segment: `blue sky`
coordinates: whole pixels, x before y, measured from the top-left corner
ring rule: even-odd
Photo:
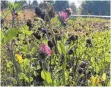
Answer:
[[[69,0],[70,3],[75,2],[76,6],[79,7],[81,3],[81,1],[84,1],[82,0]],[[38,2],[39,3],[45,0],[37,0]],[[7,0],[13,2],[16,0]],[[30,1],[28,0],[25,0],[28,2]],[[33,2],[33,0],[30,0],[31,2]],[[21,0],[17,0],[15,1],[19,1]],[[65,0],[60,0],[63,1]],[[51,0],[47,0],[49,1]]]

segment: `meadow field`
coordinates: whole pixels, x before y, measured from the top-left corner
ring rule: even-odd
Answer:
[[[57,14],[49,21],[45,21],[38,17],[35,17],[34,11],[29,9],[27,9],[20,12],[19,11],[18,16],[12,23],[12,18],[10,14],[8,14],[8,15],[4,21],[1,20],[1,31],[0,29],[1,37],[0,41],[1,49],[1,85],[4,86],[110,86],[110,52],[111,54],[110,47],[110,19],[94,18],[90,18],[74,17],[69,19],[66,26],[61,25],[60,21],[58,19]],[[1,14],[6,13],[5,11]]]

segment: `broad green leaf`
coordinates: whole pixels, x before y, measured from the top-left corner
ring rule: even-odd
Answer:
[[[11,28],[13,29],[8,30],[6,34],[5,33],[4,43],[6,43],[15,38],[18,33],[19,30],[17,29]]]
[[[49,83],[52,83],[52,80],[50,72],[43,70],[42,69],[41,76],[42,78]]]
[[[31,83],[33,80],[33,78],[32,77],[29,78],[30,80]]]

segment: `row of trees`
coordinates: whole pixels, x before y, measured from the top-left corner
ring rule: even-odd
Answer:
[[[37,6],[38,6],[38,2],[35,0],[31,3],[31,2],[30,0],[28,4],[25,0],[20,0],[22,1],[16,1],[13,3],[18,3],[22,2],[23,4],[22,8],[23,7],[34,8]],[[1,2],[1,9],[4,9],[8,7],[8,1],[6,0],[2,1]]]
[[[110,15],[110,1],[86,1],[82,3],[81,8],[80,10],[81,14],[88,15],[86,14],[97,15]]]
[[[64,10],[66,8],[71,7],[72,9],[73,14],[77,14],[80,13],[78,14],[89,15],[87,14],[94,15],[110,15],[110,1],[83,1],[80,7],[81,8],[76,8],[76,7],[75,3],[73,3],[69,4],[68,0],[62,1],[60,1],[56,0],[55,2],[52,0],[53,1],[49,1],[51,4],[52,2],[52,4],[57,12]],[[26,7],[34,8],[39,5],[37,1],[38,0],[34,0],[31,4],[30,1],[28,5],[26,1],[22,1]],[[4,0],[6,1],[1,1],[1,9],[9,7],[8,6],[8,1]],[[15,1],[15,3],[21,2],[19,1]]]
[[[104,1],[100,0],[102,1],[83,1],[80,7],[78,8],[77,9],[75,3],[71,3],[73,4],[69,5],[68,1],[63,1],[59,2],[61,1],[56,1],[54,5],[56,10],[56,11],[60,11],[64,9],[64,8],[71,7],[74,14],[75,14],[90,15],[88,14],[93,15],[105,15],[109,16],[110,14],[110,1]]]

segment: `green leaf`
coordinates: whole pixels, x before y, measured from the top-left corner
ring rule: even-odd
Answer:
[[[18,29],[11,28],[13,29],[8,30],[6,34],[5,35],[4,42],[2,43],[7,43],[8,42],[14,38],[15,38],[18,33]]]
[[[10,68],[13,66],[13,63],[10,61],[7,62],[7,67]]]
[[[28,26],[25,26],[24,28],[20,30],[20,31],[29,36],[30,35],[34,32],[33,31],[29,31]]]
[[[93,64],[94,60],[94,57],[91,57],[91,61]]]
[[[105,57],[105,61],[108,62],[110,62],[110,57]]]
[[[62,51],[59,43],[57,43],[57,47],[59,52],[62,53]]]
[[[23,60],[24,65],[29,65],[30,64],[30,60],[26,58],[26,59]]]
[[[96,72],[98,73],[100,69],[99,70],[99,66],[96,66]]]
[[[65,73],[65,78],[67,81],[69,76],[68,71],[63,72]]]
[[[63,43],[60,43],[61,49],[64,54],[66,53],[66,49]]]
[[[49,83],[52,83],[52,80],[50,72],[43,70],[42,69],[41,76],[42,78]]]
[[[21,73],[19,73],[19,78],[20,80],[23,79],[27,82],[29,82],[29,78],[25,75],[27,74]]]
[[[23,47],[22,45],[22,48],[20,50],[21,52],[26,53],[28,52],[27,47],[25,44]]]
[[[31,78],[30,76],[30,82],[34,81],[33,80],[32,76]]]
[[[57,47],[60,53],[64,53],[65,54],[66,53],[66,49],[63,43],[59,42],[57,43]]]
[[[103,81],[107,80],[106,79],[106,73],[103,73],[102,78]]]

